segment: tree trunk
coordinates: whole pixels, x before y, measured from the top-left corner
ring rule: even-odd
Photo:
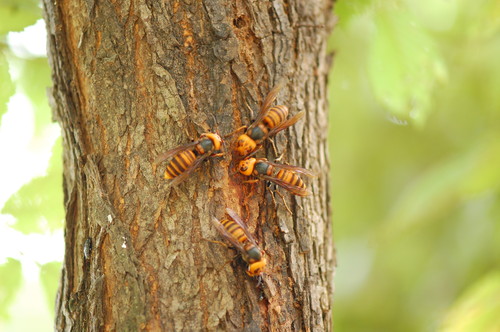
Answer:
[[[64,143],[64,184],[66,215],[65,235],[66,251],[56,307],[56,329],[62,331],[189,331],[204,330],[285,331],[331,331],[331,305],[334,258],[331,234],[327,131],[328,115],[326,82],[329,62],[326,52],[326,43],[332,16],[332,0],[288,1],[153,1],[147,0],[111,1],[44,1],[54,86],[52,91],[54,116],[61,125]],[[278,151],[284,151],[284,162],[315,170],[319,175],[307,183],[314,195],[304,198],[296,197],[279,188],[292,213],[288,212],[280,198],[274,200],[266,183],[246,184],[231,171],[231,139],[226,140],[226,156],[208,160],[182,184],[168,189],[162,175],[166,165],[155,166],[153,161],[161,153],[198,137],[203,132],[218,129],[223,135],[253,120],[246,102],[256,111],[266,94],[282,78],[287,82],[278,97],[278,103],[289,105],[291,116],[304,109],[307,115],[294,126],[278,135],[275,140]],[[268,263],[261,288],[245,272],[246,266],[239,259],[233,260],[236,251],[206,240],[222,240],[210,221],[213,216],[222,217],[226,206],[240,213],[266,254]],[[271,161],[274,157],[273,150],[266,145],[265,151]]]

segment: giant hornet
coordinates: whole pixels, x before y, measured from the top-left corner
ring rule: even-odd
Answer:
[[[227,214],[232,218],[219,221],[215,216],[212,220],[219,233],[241,252],[243,260],[248,263],[248,268],[246,272],[250,276],[260,276],[263,272],[266,262],[266,258],[264,257],[264,253],[257,245],[247,228],[245,224],[237,213],[230,208],[226,208]]]
[[[211,156],[219,156],[223,154],[214,152],[219,151],[223,142],[222,138],[217,133],[203,133],[198,140],[178,147],[168,151],[158,156],[155,161],[156,164],[172,157],[166,168],[164,175],[164,179],[172,180],[169,186],[177,185],[188,177],[202,162],[202,161]]]
[[[315,174],[308,170],[300,167],[269,162],[266,158],[248,158],[239,162],[238,171],[242,174],[248,176],[254,176],[262,180],[268,180],[284,188],[294,195],[303,196],[311,195],[311,191],[307,189],[305,184],[298,173],[308,176],[315,176]],[[246,183],[251,183],[256,182],[259,180],[247,180]],[[275,167],[279,171],[275,172]]]
[[[272,89],[266,97],[261,107],[258,115],[254,122],[249,127],[243,126],[235,131],[246,128],[245,134],[240,135],[236,141],[235,152],[240,157],[246,156],[258,149],[266,139],[291,126],[304,116],[304,111],[298,113],[293,117],[287,120],[285,120],[288,115],[288,107],[284,105],[279,105],[271,107],[283,85],[282,82]]]

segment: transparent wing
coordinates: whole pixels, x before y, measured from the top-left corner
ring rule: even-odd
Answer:
[[[237,213],[233,210],[229,208],[226,208],[226,211],[229,216],[241,227],[246,236],[249,241],[250,242],[257,247],[258,247],[256,242],[252,235],[250,233],[246,225],[246,224]]]
[[[307,196],[312,194],[312,193],[309,189],[296,186],[290,184],[279,179],[272,177],[264,175],[260,176],[264,179],[274,183],[282,187],[293,194],[299,196]]]
[[[293,125],[305,115],[305,111],[301,111],[291,118],[288,119],[284,121],[280,124],[268,132],[267,137],[270,137],[275,135],[279,132]]]
[[[272,104],[276,99],[278,94],[284,85],[284,81],[281,81],[270,91],[264,100],[261,107],[258,115],[254,122],[249,126],[248,130],[252,129],[253,128],[258,125],[267,114]]]
[[[243,247],[242,243],[241,243],[229,233],[226,229],[218,219],[214,217],[212,217],[212,222],[216,228],[219,233],[235,247],[243,254],[241,255],[246,255],[246,253]]]
[[[154,163],[157,164],[181,152],[182,151],[187,150],[193,147],[199,143],[200,141],[198,140],[193,142],[179,146],[164,153],[159,155],[155,160]]]
[[[317,175],[313,172],[310,170],[296,166],[283,164],[274,163],[272,162],[266,161],[266,163],[271,165],[274,167],[281,169],[292,171],[294,172],[303,174],[310,177],[316,177]]]

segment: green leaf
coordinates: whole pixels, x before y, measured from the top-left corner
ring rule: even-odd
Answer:
[[[41,266],[40,275],[40,280],[46,295],[47,303],[49,307],[54,315],[55,299],[59,283],[59,278],[61,273],[61,269],[62,263],[55,261],[56,262],[51,262]]]
[[[351,19],[368,11],[370,11],[371,4],[370,1],[362,0],[349,0],[347,1],[340,1],[335,5],[334,9],[335,13],[339,18],[339,25],[344,26],[348,25]]]
[[[436,31],[443,31],[451,28],[457,19],[458,11],[460,6],[458,1],[446,1],[424,0],[417,1],[411,0],[404,0],[404,5],[423,26]],[[479,4],[480,0],[473,5],[480,7],[485,4]]]
[[[47,88],[51,86],[51,81],[50,70],[47,58],[43,57],[44,58],[33,58],[22,61],[22,67],[19,79],[19,82],[23,91],[30,99],[35,109],[35,134],[40,132],[45,126],[51,122],[51,115],[50,108],[48,104],[47,93]]]
[[[500,272],[495,272],[490,274],[468,288],[464,294],[456,302],[449,311],[439,331],[444,332],[489,332],[500,331],[500,321],[499,317],[500,309]]]
[[[7,309],[14,300],[17,293],[21,286],[22,280],[22,273],[21,264],[18,260],[7,258],[7,263],[0,265],[0,319],[8,319],[8,311]]]
[[[373,38],[373,44],[369,54],[369,77],[375,96],[384,107],[396,117],[403,120],[408,120],[418,125],[422,125],[426,120],[431,104],[431,97],[438,81],[446,79],[446,72],[441,60],[432,42],[423,29],[418,26],[411,16],[407,12],[381,9],[375,13],[376,32]]]
[[[11,31],[22,31],[26,27],[31,25],[41,18],[41,10],[38,0],[2,0],[0,3],[0,17],[2,18],[0,21],[0,34],[4,34]]]
[[[7,103],[12,95],[13,95],[15,91],[15,87],[11,79],[9,71],[9,65],[5,56],[1,50],[0,52],[0,120],[3,115],[7,109]]]
[[[392,209],[388,215],[383,230],[397,237],[401,235],[397,232],[408,229],[418,224],[437,219],[442,215],[454,210],[465,201],[473,196],[500,189],[500,173],[497,168],[500,163],[500,137],[496,135],[487,135],[478,137],[475,149],[470,148],[458,154],[440,162],[434,162],[434,166],[410,183],[400,194],[398,198],[394,201]]]
[[[498,166],[500,163],[500,136],[496,133],[495,135],[487,136],[478,142],[480,147],[475,155],[474,166],[470,173],[465,176],[459,181],[460,186],[459,189],[465,198],[486,191],[496,190],[500,189],[500,174]]]
[[[422,223],[438,219],[442,215],[447,213],[460,203],[463,195],[467,195],[471,191],[476,179],[478,169],[487,169],[481,165],[487,161],[483,151],[483,145],[481,148],[452,156],[440,162],[434,162],[434,166],[406,186],[395,201],[382,229],[386,233],[396,237],[401,236],[398,232],[403,231]],[[488,180],[492,180],[496,173],[491,173]],[[487,183],[486,187],[481,186],[487,190],[492,183]]]
[[[62,180],[62,150],[61,141],[59,138],[54,145],[52,155],[46,176],[35,178],[31,182],[24,186],[7,201],[2,211],[12,215],[18,220],[12,227],[24,233],[40,232],[42,233],[48,230],[52,230],[61,228],[64,215],[63,203]],[[47,224],[42,221],[46,220]]]

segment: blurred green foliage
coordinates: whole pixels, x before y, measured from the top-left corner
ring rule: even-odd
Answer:
[[[16,294],[21,287],[22,279],[21,263],[19,261],[9,258],[8,258],[6,263],[0,265],[0,319],[9,319],[8,308],[14,300]]]
[[[9,73],[9,68],[7,60],[2,50],[2,45],[0,45],[0,117],[6,112],[7,108],[7,103],[9,99],[14,93],[15,89]]]
[[[449,307],[460,307],[458,297],[472,284],[500,266],[500,110],[500,2],[492,0],[469,2],[464,0],[446,1],[341,1],[334,8],[340,21],[331,38],[331,48],[336,53],[330,81],[332,173],[333,179],[334,234],[337,246],[338,261],[334,307],[334,326],[336,331],[415,331],[438,330],[446,316],[446,326],[469,324],[467,316],[446,313]],[[489,305],[477,306],[485,327],[498,327],[499,315],[491,315]],[[498,298],[497,289],[485,288],[485,299]]]
[[[459,298],[446,317],[440,330],[444,332],[491,332],[500,331],[500,321],[499,317],[500,309],[500,270],[485,277],[467,289],[464,295]]]
[[[0,70],[0,117],[5,113],[9,99],[16,91],[25,94],[29,99],[35,110],[34,117],[34,133],[24,132],[28,136],[33,135],[30,145],[35,151],[41,143],[46,141],[47,129],[52,123],[46,93],[46,89],[51,85],[49,68],[47,58],[28,54],[16,55],[7,42],[7,33],[12,32],[19,32],[32,25],[41,18],[41,6],[39,0],[0,0]],[[45,324],[41,326],[39,322],[53,321],[53,318],[37,320],[39,316],[34,312],[26,312],[33,309],[42,312],[37,305],[37,300],[30,303],[16,303],[17,299],[26,299],[26,295],[44,289],[48,307],[53,315],[56,290],[59,278],[61,262],[50,262],[42,265],[30,260],[20,248],[11,252],[22,257],[18,260],[7,257],[6,262],[0,266],[0,329],[11,329],[15,326],[24,326],[36,331],[52,330],[52,326]],[[20,231],[28,236],[34,233],[47,234],[62,228],[63,212],[62,199],[62,160],[61,143],[59,139],[53,147],[53,152],[46,176],[35,178],[13,195],[5,205],[0,207],[2,214],[12,214],[17,221],[8,228]],[[28,270],[32,271],[34,265],[39,264],[40,281],[39,285],[24,281],[23,269],[25,263],[30,266]],[[27,321],[23,325],[11,321],[11,317],[26,317]],[[31,128],[31,124],[26,123],[26,128]],[[26,237],[28,244],[30,238]]]
[[[6,202],[2,210],[2,213],[10,214],[16,217],[17,221],[12,227],[26,234],[36,232],[43,233],[47,231],[53,231],[62,228],[63,224],[64,212],[62,205],[63,200],[62,183],[62,144],[59,138],[54,145],[52,155],[47,172],[47,175],[35,178],[25,185]]]
[[[36,58],[24,59],[20,65],[21,69],[19,80],[19,86],[22,92],[26,94],[34,105],[36,105],[37,109],[35,113],[35,134],[39,134],[48,124],[52,122],[52,116],[47,97],[47,89],[52,85],[50,69],[48,65],[47,58],[43,57],[43,58],[38,57]],[[57,155],[62,155],[61,149],[53,152]],[[56,163],[61,166],[61,161],[53,161],[53,164]]]
[[[53,315],[55,315],[55,295],[57,291],[58,286],[61,274],[62,262],[49,262],[49,263],[42,265],[40,271],[40,280],[44,290],[46,297],[47,305]]]
[[[26,27],[34,24],[37,20],[41,18],[41,9],[39,0],[0,0],[0,16],[2,19],[0,23],[0,35],[4,35],[9,32],[14,31],[21,31]]]

